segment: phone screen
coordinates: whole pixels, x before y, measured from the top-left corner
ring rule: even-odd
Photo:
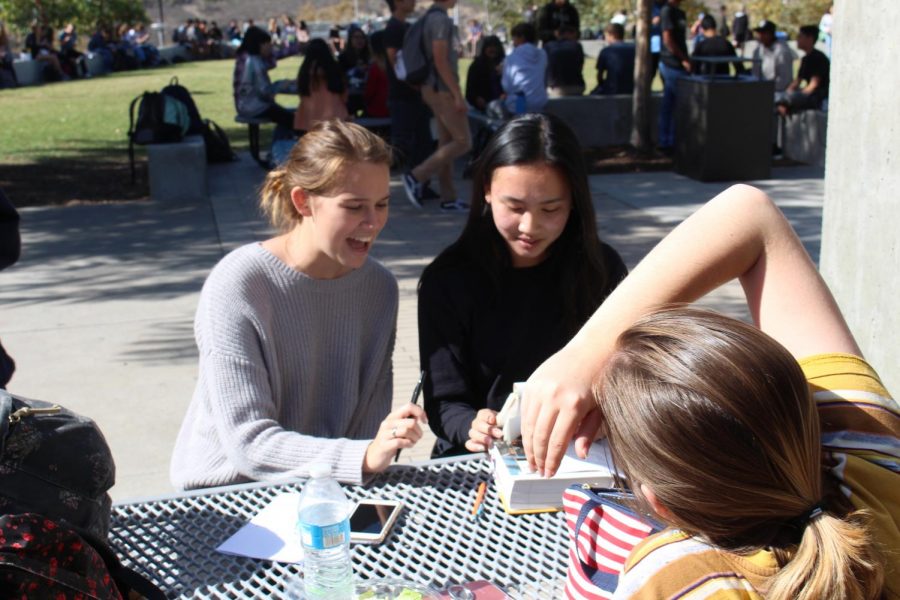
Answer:
[[[376,535],[380,533],[385,525],[390,519],[393,511],[399,510],[399,506],[391,504],[376,504],[360,503],[350,518],[350,527],[352,533],[358,533]]]

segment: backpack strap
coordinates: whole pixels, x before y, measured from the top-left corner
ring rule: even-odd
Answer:
[[[7,436],[9,432],[9,418],[12,412],[13,403],[12,401],[12,397],[5,389],[0,389],[0,459],[2,459],[5,449],[5,444]]]
[[[433,55],[431,55],[430,68],[431,72],[435,75],[435,80],[433,86],[436,93],[438,90],[438,80],[441,78],[436,69]],[[428,9],[423,17],[423,31],[427,25],[427,19],[429,15],[435,12],[443,12],[440,8],[433,6]],[[429,54],[425,47],[425,41],[424,30],[420,40],[420,50],[426,58],[430,55]]]
[[[100,555],[116,585],[124,598],[129,598],[131,591],[137,592],[146,600],[167,600],[167,596],[162,590],[146,577],[134,570],[124,566],[109,544],[90,532],[65,521],[60,521],[80,535]]]
[[[130,104],[129,113],[129,128],[128,132],[129,144],[129,158],[131,178],[131,184],[134,184],[136,180],[136,172],[134,154],[134,143],[133,139],[135,118],[135,105],[145,96],[142,94],[134,98]]]

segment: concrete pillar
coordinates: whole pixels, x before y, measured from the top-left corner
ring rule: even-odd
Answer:
[[[900,233],[900,112],[898,102],[900,87],[896,66],[900,51],[900,39],[890,15],[896,14],[898,0],[837,0],[835,9],[828,122],[821,264],[821,272],[832,290],[865,356],[879,373],[888,389],[895,397],[900,396]],[[885,70],[885,65],[894,65],[894,69]]]

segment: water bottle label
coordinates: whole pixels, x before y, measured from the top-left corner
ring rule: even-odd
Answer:
[[[350,535],[350,528],[349,519],[346,519],[341,522],[326,526],[322,526],[300,523],[299,525],[303,547],[316,550],[325,550],[330,549],[345,543],[349,543]]]

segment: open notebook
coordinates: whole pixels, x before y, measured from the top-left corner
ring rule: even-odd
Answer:
[[[599,440],[592,445],[586,459],[577,458],[574,448],[574,443],[570,444],[557,472],[552,478],[546,478],[536,473],[529,472],[527,462],[520,448],[499,441],[491,446],[490,454],[494,468],[494,477],[497,490],[506,512],[512,514],[561,510],[563,506],[562,495],[566,488],[573,484],[586,484],[596,487],[613,487],[614,472],[612,460],[606,440]]]

